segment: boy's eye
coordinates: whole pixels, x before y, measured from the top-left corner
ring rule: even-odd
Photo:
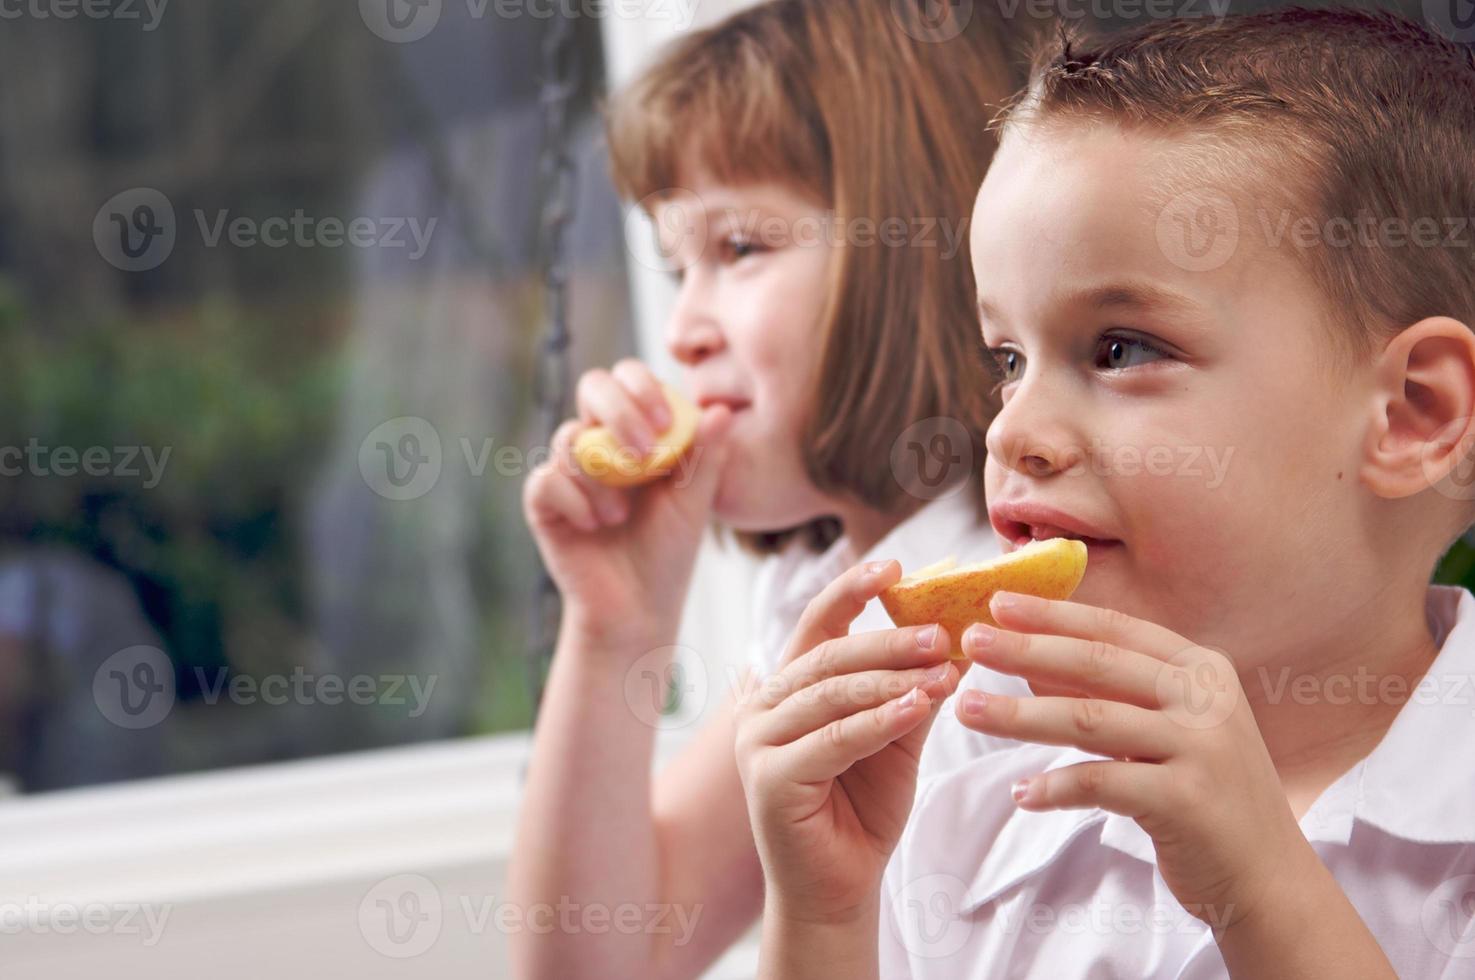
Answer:
[[[1165,352],[1139,338],[1107,335],[1101,339],[1096,358],[1096,366],[1110,370],[1122,370],[1165,357]]]
[[[1020,351],[1010,348],[989,348],[987,352],[992,373],[996,382],[1000,385],[1017,380],[1022,376],[1025,363],[1024,355]]]

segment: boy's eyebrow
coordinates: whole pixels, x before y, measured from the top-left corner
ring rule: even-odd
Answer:
[[[1192,313],[1202,312],[1200,306],[1190,298],[1171,289],[1145,282],[1124,281],[1108,283],[1087,288],[1063,297],[1063,305],[1096,309],[1119,309]],[[979,295],[977,299],[977,312],[982,321],[998,321],[1003,319],[997,306],[985,296]]]

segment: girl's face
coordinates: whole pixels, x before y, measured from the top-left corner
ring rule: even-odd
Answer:
[[[727,186],[702,178],[661,200],[652,210],[662,249],[679,287],[664,339],[670,352],[683,367],[684,389],[699,405],[726,404],[734,411],[727,458],[714,505],[718,519],[740,531],[769,531],[795,526],[834,510],[808,479],[801,450],[801,432],[814,397],[820,354],[820,320],[829,289],[829,272],[835,251],[824,205],[791,188],[774,184]]]

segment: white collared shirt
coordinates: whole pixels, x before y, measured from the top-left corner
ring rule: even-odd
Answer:
[[[1009,791],[1014,780],[1094,757],[1076,749],[1017,743],[926,780],[883,882],[879,948],[882,980],[905,978],[1183,978],[1221,978],[1228,974],[1209,929],[1179,904],[1158,873],[1152,839],[1131,819],[1097,809],[1029,813],[1015,807]],[[1403,978],[1475,978],[1475,650],[1475,597],[1463,589],[1435,586],[1429,589],[1425,612],[1440,653],[1377,747],[1322,793],[1300,821],[1301,828]],[[946,716],[937,725],[962,725]]]
[[[843,535],[818,556],[797,539],[761,564],[755,579],[752,612],[754,626],[748,661],[761,677],[774,673],[801,614],[813,598],[844,571],[863,561],[897,559],[907,573],[954,555],[960,563],[989,560],[1003,553],[990,524],[978,514],[976,483],[966,482],[952,492],[925,505],[894,528],[863,556],[857,555],[848,537]],[[965,728],[952,717],[954,706],[951,697],[934,723],[919,764],[923,775],[943,772],[987,752],[1017,744]],[[1025,695],[1030,692],[1022,680],[974,665],[969,668],[959,689],[975,685],[1000,693]],[[878,599],[871,601],[852,624],[851,633],[895,628]]]

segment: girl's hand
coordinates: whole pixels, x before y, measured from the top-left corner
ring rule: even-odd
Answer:
[[[877,902],[883,868],[898,840],[913,803],[919,755],[939,703],[956,687],[960,673],[948,660],[948,633],[933,626],[846,635],[850,624],[870,600],[900,578],[900,566],[890,560],[851,568],[810,603],[794,632],[778,673],[763,681],[751,677],[738,702],[735,750],[759,853],[764,866],[770,912],[778,907],[789,921],[819,924],[846,923],[862,915]]]
[[[970,627],[961,641],[968,656],[983,666],[1029,679],[1036,690],[1069,690],[1078,696],[1019,698],[968,691],[959,699],[957,714],[963,724],[983,733],[1037,743],[1070,746],[1110,758],[1067,766],[1020,781],[1013,790],[1018,805],[1025,810],[1096,807],[1133,818],[1154,841],[1162,877],[1185,908],[1219,932],[1272,901],[1272,886],[1290,869],[1319,866],[1319,859],[1300,831],[1231,661],[1221,653],[1197,646],[1165,628],[1109,609],[999,592],[990,605],[1000,630],[981,624]]]
[[[579,418],[563,423],[552,440],[550,459],[533,471],[524,488],[524,513],[548,568],[563,597],[566,622],[597,636],[672,631],[679,619],[702,531],[708,523],[725,454],[722,446],[732,416],[725,406],[704,411],[694,444],[670,476],[636,489],[614,489],[597,483],[577,466],[571,453],[574,440],[583,429],[598,424],[606,425],[625,446],[643,455],[671,423],[671,413],[656,377],[639,361],[625,360],[609,371],[595,370],[582,375],[577,388]]]

